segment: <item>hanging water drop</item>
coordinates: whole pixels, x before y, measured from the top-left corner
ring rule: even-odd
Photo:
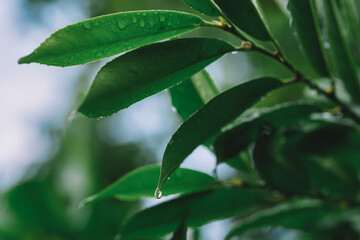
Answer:
[[[144,11],[142,15],[145,16],[148,14],[145,12]]]
[[[74,120],[77,114],[77,110],[73,110],[75,111],[72,111],[68,117],[68,121],[70,122]]]
[[[90,30],[92,26],[91,27],[91,23],[90,23],[86,21],[87,22],[83,22],[83,27],[88,30]]]
[[[177,113],[177,109],[173,106],[172,105],[171,110],[175,113]]]
[[[156,188],[155,192],[154,196],[155,194],[155,198],[160,199],[162,196],[162,192],[158,189],[160,188]]]

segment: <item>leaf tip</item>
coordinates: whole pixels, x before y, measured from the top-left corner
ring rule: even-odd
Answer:
[[[79,203],[79,209],[81,209],[85,207],[90,205],[91,204],[96,201],[96,197],[95,196],[91,196],[87,198],[86,198]]]

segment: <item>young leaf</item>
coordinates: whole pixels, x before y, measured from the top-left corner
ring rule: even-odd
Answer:
[[[266,41],[271,39],[265,26],[256,8],[251,0],[213,0],[227,18],[240,29],[246,33],[260,40]]]
[[[323,53],[327,62],[328,68],[331,76],[339,79],[345,87],[354,102],[360,103],[360,81],[359,81],[356,68],[353,64],[344,44],[344,40],[341,38],[341,34],[338,23],[335,17],[333,8],[330,1],[314,0],[310,0],[315,22],[322,47]]]
[[[295,229],[305,231],[309,231],[315,229],[319,226],[320,222],[328,216],[337,214],[340,210],[335,207],[324,203],[318,200],[305,199],[303,200],[298,200],[282,203],[270,209],[261,210],[244,220],[243,220],[228,233],[225,239],[229,239],[234,236],[240,236],[247,232],[261,229],[267,227],[279,227],[279,226],[291,229]]]
[[[55,32],[47,39],[31,54],[20,59],[19,64],[35,62],[48,65],[61,66],[69,66],[83,64],[105,58],[146,45],[178,35],[187,32],[196,28],[204,23],[202,19],[194,15],[175,11],[155,10],[157,11],[139,11],[118,13],[114,14],[97,17],[73,24],[66,27]]]
[[[184,2],[191,7],[206,15],[213,16],[219,16],[220,14],[218,10],[214,5],[211,0],[183,0],[183,2]]]
[[[317,34],[314,21],[311,10],[310,4],[308,0],[289,0],[287,7],[290,12],[291,18],[291,24],[295,34],[301,45],[304,52],[308,59],[311,63],[314,68],[320,76],[328,76],[327,68],[325,62],[323,55],[321,50],[320,41]]]
[[[279,80],[272,78],[260,78],[258,79],[243,83],[224,92],[218,95],[211,100],[185,122],[180,127],[174,134],[168,144],[163,157],[161,172],[158,186],[159,190],[163,186],[167,179],[180,165],[187,156],[198,146],[204,142],[228,123],[259,100],[263,96],[272,90],[283,85]]]
[[[246,148],[251,143],[256,140],[259,132],[259,128],[264,124],[270,124],[277,127],[281,127],[283,125],[287,125],[304,118],[309,117],[310,114],[322,111],[318,107],[308,104],[282,104],[269,109],[263,110],[259,109],[256,116],[249,119],[247,119],[236,126],[226,131],[215,140],[214,147],[218,161],[221,162],[233,157]]]
[[[273,203],[278,200],[270,192],[250,189],[234,189],[221,189],[193,194],[168,201],[142,211],[131,217],[125,226],[122,236],[125,239],[142,239],[160,237],[170,232],[174,232],[179,225],[182,219],[186,218],[186,227],[197,227],[212,221],[227,218],[235,215],[248,213]]]
[[[222,41],[209,38],[188,38],[158,43],[137,49],[123,55],[106,64],[98,73],[85,100],[79,109],[80,112],[89,117],[93,118],[107,116],[127,107],[134,103],[163,90],[183,81],[226,53],[234,50],[234,47]]]
[[[184,121],[186,120],[212,98],[217,95],[219,91],[214,84],[209,74],[204,70],[202,70],[191,77],[190,79],[185,81],[180,84],[173,87],[169,89],[173,106],[176,108],[177,112]]]
[[[115,197],[121,200],[135,200],[144,197],[153,197],[157,183],[160,166],[156,165],[152,165],[139,168],[127,174],[100,192],[82,201],[81,206],[86,206],[95,202],[101,200],[111,197]],[[192,170],[179,168],[173,175],[166,186],[162,190],[162,195],[166,196],[177,193],[186,194],[198,191],[202,191],[216,186],[217,184],[214,178],[206,174]]]

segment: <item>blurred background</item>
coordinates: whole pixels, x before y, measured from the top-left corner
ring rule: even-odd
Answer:
[[[124,0],[120,1],[116,0],[13,0],[1,2],[0,13],[0,46],[1,50],[0,63],[0,110],[2,114],[0,121],[0,214],[0,239],[38,239],[119,239],[123,224],[127,217],[142,208],[158,203],[160,200],[150,199],[139,202],[124,202],[112,200],[103,201],[83,209],[78,208],[80,201],[107,186],[129,171],[143,165],[161,162],[162,154],[168,141],[181,122],[175,112],[171,110],[171,102],[167,90],[139,102],[111,117],[99,120],[91,120],[73,112],[81,102],[98,70],[107,60],[80,66],[65,68],[51,67],[37,64],[17,65],[17,59],[31,52],[54,31],[65,26],[90,17],[122,11],[150,9],[174,9],[199,14],[184,4],[181,0]],[[244,81],[263,76],[273,76],[283,79],[291,78],[291,74],[279,64],[256,53],[230,53],[206,68],[221,91]],[[305,60],[290,29],[285,0],[263,0],[263,6],[273,32],[284,48],[286,56],[293,62],[300,66],[302,71],[309,75],[314,73]],[[215,156],[204,147],[198,147],[182,166],[211,174],[215,166]],[[221,239],[231,227],[231,220],[226,220],[207,225],[190,233],[199,239]],[[287,99],[299,99],[307,93],[302,86],[292,85],[263,100],[260,106],[270,106]],[[247,239],[293,239],[297,233],[275,230],[260,233]],[[214,30],[204,28],[184,36],[213,36],[233,41],[232,37]],[[228,178],[237,173],[229,167],[221,165],[218,170],[221,178]]]

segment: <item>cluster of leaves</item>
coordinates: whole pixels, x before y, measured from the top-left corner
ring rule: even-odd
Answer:
[[[89,92],[79,109],[81,113],[91,118],[99,118],[108,116],[162,90],[169,89],[174,106],[184,122],[173,135],[165,151],[161,166],[147,166],[130,173],[99,193],[83,201],[82,205],[87,205],[105,198],[114,197],[127,201],[153,196],[156,185],[155,197],[159,198],[163,195],[180,194],[177,198],[139,212],[129,219],[122,233],[122,239],[157,239],[174,231],[173,239],[185,239],[187,227],[199,227],[211,221],[235,216],[240,220],[228,234],[227,238],[268,227],[280,226],[305,232],[304,239],[354,239],[360,235],[359,210],[360,132],[358,126],[360,119],[355,110],[360,102],[359,52],[360,40],[358,4],[355,0],[344,1],[336,0],[288,0],[288,7],[291,17],[291,25],[307,58],[316,74],[308,76],[291,63],[269,27],[258,0],[183,0],[189,5],[203,14],[213,17],[220,17],[220,21],[207,21],[193,14],[163,10],[126,12],[92,18],[66,27],[55,32],[32,53],[18,61],[22,63],[35,62],[62,67],[83,64],[126,52],[103,66],[97,74]],[[234,51],[257,52],[277,61],[293,73],[294,79],[282,80],[265,76],[242,83],[223,92],[219,91],[204,68],[225,54]],[[203,173],[179,167],[186,157],[202,143],[215,153],[218,163],[226,163],[238,169],[244,178],[225,183]],[[285,102],[270,108],[260,109],[255,105],[274,90],[287,87],[292,84],[302,84],[316,91],[328,101],[327,105],[304,102]],[[240,40],[237,46],[215,38],[173,38],[200,27],[216,28],[234,35]],[[316,82],[317,77],[329,82],[330,87],[325,89]]]

